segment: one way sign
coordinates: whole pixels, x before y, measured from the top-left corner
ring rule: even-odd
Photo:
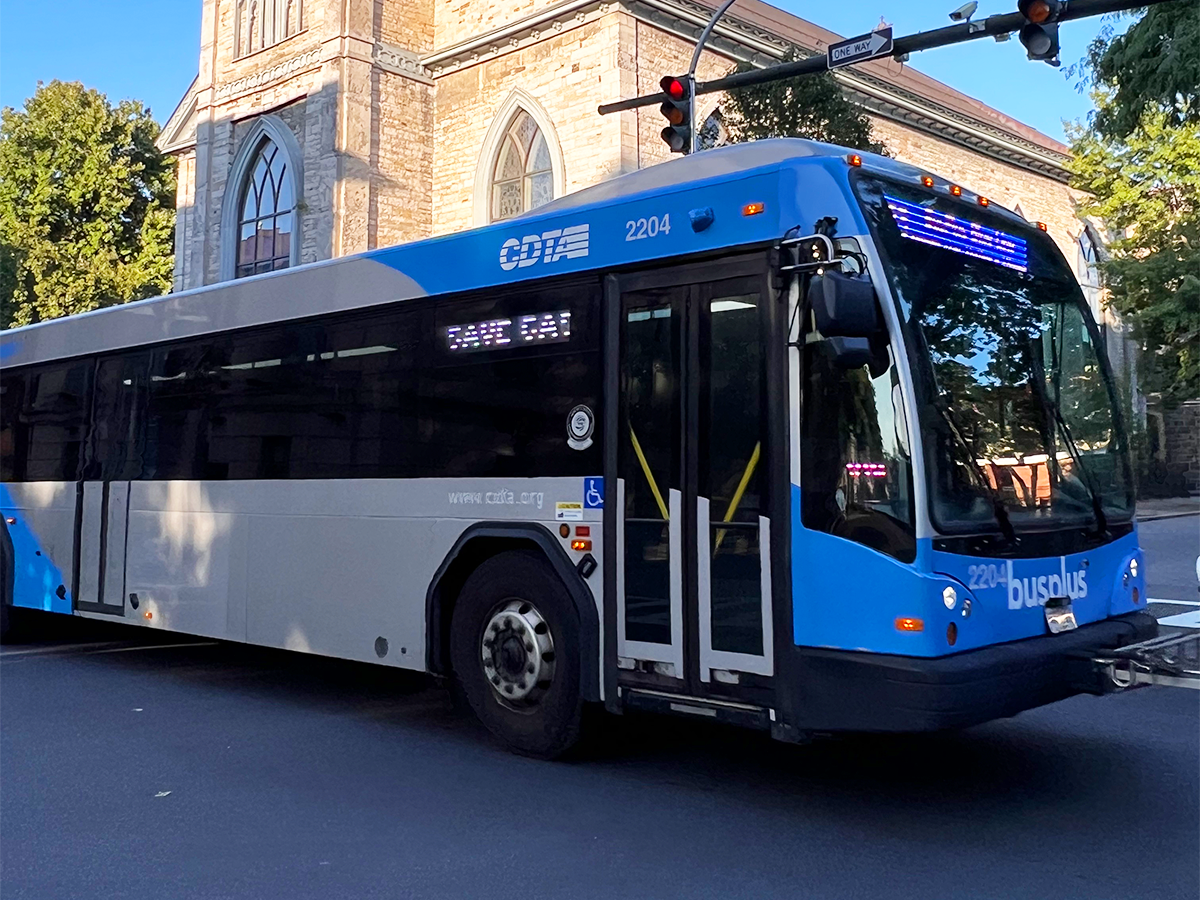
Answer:
[[[827,52],[828,60],[828,68],[831,69],[891,55],[893,50],[893,28],[889,27],[830,45]]]

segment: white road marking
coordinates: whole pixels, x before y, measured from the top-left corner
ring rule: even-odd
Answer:
[[[1158,619],[1160,625],[1200,629],[1200,610],[1195,610]]]
[[[142,645],[92,651],[88,655],[123,652],[163,649],[182,648],[206,646],[213,646],[219,642],[213,641],[205,641],[203,642],[179,643],[174,643],[154,645]]]
[[[1149,598],[1147,600],[1148,603],[1154,603],[1178,605],[1187,606],[1200,607],[1200,601],[1177,600],[1171,599]]]
[[[113,642],[109,641],[80,644],[62,645],[50,647],[33,648],[21,650],[7,650],[0,652],[0,658],[58,654],[70,653],[96,647],[110,647],[123,642]]]

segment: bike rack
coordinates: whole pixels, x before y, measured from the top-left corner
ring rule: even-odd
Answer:
[[[1118,691],[1151,685],[1179,687],[1200,690],[1200,631],[1191,633],[1166,635],[1113,650],[1103,656],[1093,658],[1092,663],[1109,685],[1109,689]]]

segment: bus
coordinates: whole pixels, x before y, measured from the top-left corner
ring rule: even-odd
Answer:
[[[416,670],[454,681],[485,726],[516,752],[554,758],[577,741],[584,708],[655,711],[739,724],[794,742],[819,733],[922,731],[970,726],[1098,688],[1086,662],[1096,653],[1151,638],[1128,449],[1115,382],[1082,292],[1045,228],[939,176],[891,159],[809,141],[783,138],[720,148],[624,175],[487,227],[12,329],[0,335],[1,445],[6,605]]]

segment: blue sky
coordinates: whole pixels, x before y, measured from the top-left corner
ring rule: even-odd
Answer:
[[[0,16],[0,106],[20,106],[35,89],[38,80],[80,80],[107,93],[111,99],[138,98],[148,105],[160,122],[165,121],[195,75],[199,44],[201,0],[60,0],[50,5],[41,0],[3,0]],[[1080,95],[1061,70],[1027,60],[1017,39],[1002,44],[986,39],[914,55],[909,65],[1061,140],[1061,119],[1083,119],[1091,105],[1085,95]],[[804,0],[772,0],[777,5],[844,35],[867,32],[884,16],[898,35],[950,25],[947,14],[957,0],[877,0],[876,4],[815,3]],[[1079,59],[1102,23],[1098,18],[1061,25],[1062,57],[1067,65]],[[1016,4],[982,0],[976,18],[1014,10]]]

